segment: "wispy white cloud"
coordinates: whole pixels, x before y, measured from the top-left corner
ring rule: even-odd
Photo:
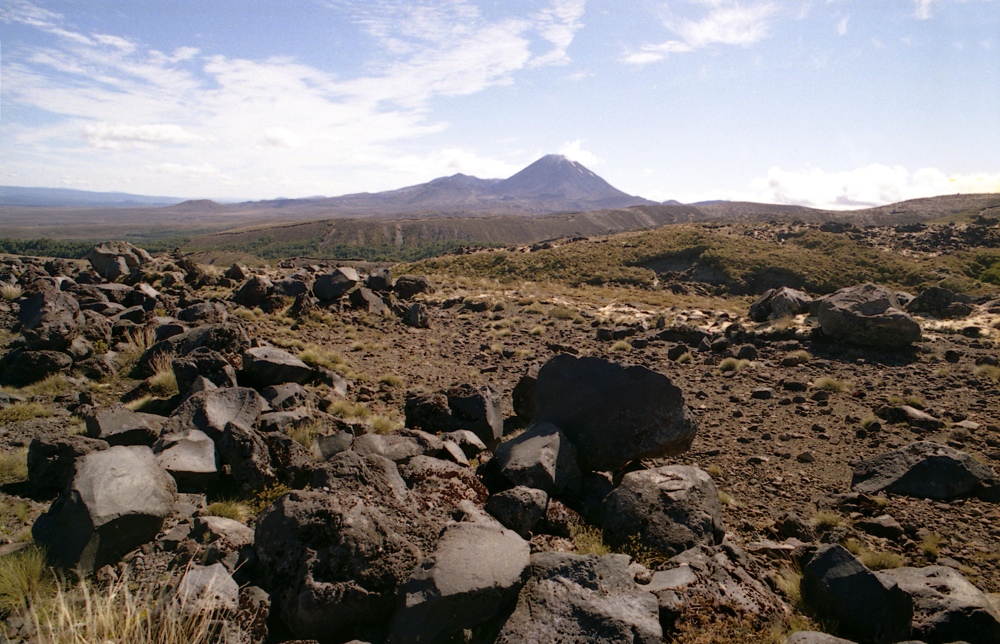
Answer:
[[[757,200],[773,203],[801,205],[829,209],[842,209],[882,205],[905,200],[947,194],[1000,192],[1000,173],[948,174],[938,168],[923,168],[912,172],[901,166],[875,164],[847,171],[829,172],[816,168],[805,170],[787,170],[777,167],[771,168],[766,176],[754,180],[751,185],[752,192]]]
[[[848,28],[849,17],[845,15],[838,23],[837,30],[838,36],[843,36],[847,34],[847,26]]]
[[[918,19],[925,20],[932,18],[932,6],[936,0],[913,0],[915,7],[915,14]]]
[[[583,140],[577,139],[566,143],[559,149],[559,153],[572,161],[576,161],[587,166],[591,166],[599,163],[599,158],[593,153],[582,148]]]
[[[43,146],[80,176],[107,177],[109,166],[123,167],[120,178],[148,171],[179,177],[211,176],[238,190],[259,191],[263,185],[290,193],[312,182],[347,191],[353,186],[337,187],[334,168],[370,166],[399,181],[401,172],[425,181],[430,168],[461,167],[459,171],[509,171],[510,165],[455,148],[417,157],[400,149],[407,141],[443,131],[449,124],[431,116],[429,104],[435,98],[479,93],[493,86],[513,84],[516,75],[537,67],[566,64],[575,34],[581,29],[586,0],[553,0],[546,6],[504,17],[486,17],[475,4],[464,0],[374,0],[369,3],[331,2],[332,10],[344,12],[377,41],[361,76],[339,77],[286,56],[253,60],[202,51],[186,44],[162,53],[126,34],[84,33],[59,14],[23,0],[8,0],[0,10],[0,20],[29,26],[51,36],[16,49],[5,48],[3,100],[47,113],[49,125],[26,128],[9,122],[3,124],[8,139],[23,146]],[[149,155],[170,148],[171,163]],[[252,152],[267,147],[267,155]]]
[[[646,64],[664,59],[670,54],[690,52],[716,44],[742,46],[749,46],[767,37],[769,33],[770,20],[776,11],[776,6],[770,2],[757,3],[746,5],[733,0],[701,0],[697,3],[708,7],[708,14],[698,20],[668,18],[664,25],[678,37],[656,44],[646,45],[626,56],[625,62],[638,65]]]

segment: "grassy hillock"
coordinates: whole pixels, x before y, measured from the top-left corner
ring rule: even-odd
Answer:
[[[584,284],[622,284],[650,288],[658,278],[713,283],[736,293],[758,293],[772,286],[789,285],[817,293],[828,293],[843,287],[868,281],[914,290],[944,281],[948,287],[971,292],[982,286],[976,280],[1000,269],[1000,260],[994,250],[937,257],[917,257],[856,243],[846,236],[805,228],[784,235],[778,241],[754,237],[754,227],[683,225],[569,243],[536,252],[491,251],[469,255],[433,258],[403,267],[399,270],[459,275],[492,279],[505,283],[528,281],[551,281],[573,286]]]

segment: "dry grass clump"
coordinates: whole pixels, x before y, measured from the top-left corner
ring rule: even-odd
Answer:
[[[15,451],[4,451],[0,452],[0,485],[4,485],[25,480],[28,478],[27,457],[27,449],[23,448]]]
[[[388,434],[403,428],[404,424],[402,421],[387,415],[374,415],[371,419],[372,428],[375,433],[382,434]]]
[[[812,519],[812,523],[815,528],[820,531],[828,531],[841,525],[844,520],[842,516],[835,512],[827,510],[821,510],[813,515]]]
[[[347,422],[359,422],[364,420],[371,416],[371,412],[365,404],[359,402],[353,403],[341,400],[333,403],[326,411],[331,415],[340,418]]]
[[[395,374],[385,374],[378,378],[378,382],[392,388],[401,388],[405,386],[405,382],[403,378]]]
[[[47,565],[45,553],[42,549],[30,546],[11,554],[0,558],[0,615],[5,615],[35,604],[39,598],[48,595],[54,587],[54,579]]]
[[[693,362],[693,355],[689,352],[685,352],[677,357],[675,360],[676,363],[681,364],[687,364]]]
[[[54,597],[46,601],[40,601],[31,612],[37,634],[34,640],[40,644],[88,644],[96,642],[127,642],[131,644],[173,644],[177,643],[204,644],[220,641],[220,621],[215,619],[210,610],[171,601],[163,587],[133,589],[134,584],[126,573],[120,580],[102,589],[85,580],[74,586],[57,585]]]
[[[739,501],[731,494],[721,489],[717,489],[717,495],[719,500],[721,504],[730,507],[741,507]]]
[[[975,375],[978,377],[1000,382],[1000,366],[986,365],[980,365],[975,371]]]
[[[350,362],[338,353],[334,351],[324,349],[315,345],[307,345],[305,349],[300,352],[298,356],[305,363],[313,367],[318,367],[340,372],[343,372],[350,367]]]
[[[733,372],[737,372],[750,365],[750,361],[743,359],[739,359],[731,357],[722,360],[719,365],[718,372],[720,373]]]
[[[735,615],[719,606],[700,606],[691,608],[676,621],[674,633],[665,640],[673,644],[784,644],[790,625],[780,620],[769,621],[760,616],[741,614]]]
[[[610,554],[611,550],[603,541],[603,535],[601,529],[596,527],[584,524],[576,525],[572,530],[572,539],[574,543],[575,551],[578,554],[585,555],[589,554],[602,555]]]
[[[0,297],[6,301],[12,301],[21,297],[23,293],[23,288],[17,284],[3,283],[5,284],[0,285]]]
[[[784,361],[788,361],[790,363],[794,363],[794,365],[799,365],[807,363],[813,358],[812,354],[808,351],[803,349],[791,351],[786,356]]]
[[[920,545],[921,550],[928,559],[935,560],[940,556],[940,546],[943,539],[940,535],[934,533],[930,533],[923,538]]]
[[[900,568],[903,564],[903,560],[901,556],[891,552],[884,552],[874,551],[865,546],[862,542],[854,538],[849,538],[843,542],[843,546],[860,560],[862,564],[872,571]]]
[[[627,341],[623,340],[619,340],[612,344],[610,350],[617,352],[627,352],[632,350],[632,345]]]
[[[544,334],[546,330],[546,327],[542,325],[535,325],[529,332],[530,335],[539,336]]]
[[[214,502],[208,505],[205,510],[205,515],[226,518],[240,522],[244,522],[250,515],[249,509],[245,503],[237,500],[229,499]]]
[[[119,348],[115,357],[115,365],[120,373],[129,374],[134,370],[144,352],[156,342],[155,331],[152,327],[142,327],[144,328],[129,331],[124,346]]]
[[[832,392],[845,392],[851,388],[851,384],[831,377],[821,377],[816,380],[814,384],[814,389]]]
[[[176,378],[172,366],[172,362],[174,358],[173,353],[167,352],[156,354],[150,364],[153,374],[147,380],[151,393],[157,396],[164,397],[172,396],[178,393],[178,387]]]
[[[0,425],[10,423],[28,420],[36,418],[47,418],[53,415],[52,410],[38,403],[32,402],[17,402],[7,407],[0,410]]]
[[[311,449],[315,441],[321,434],[324,428],[322,423],[316,420],[310,420],[310,421],[294,426],[287,431],[288,436],[308,449]]]
[[[522,311],[523,313],[529,315],[537,315],[544,316],[548,313],[540,303],[534,302],[526,306]]]
[[[577,315],[575,311],[563,305],[555,305],[549,310],[548,314],[550,318],[562,320],[573,320]]]

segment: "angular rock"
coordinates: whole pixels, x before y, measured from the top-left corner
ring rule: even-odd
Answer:
[[[59,291],[45,290],[21,299],[17,317],[21,324],[21,332],[25,339],[25,348],[34,351],[65,351],[74,339],[82,333],[85,320],[81,312],[78,301],[70,294]]]
[[[139,366],[145,373],[152,374],[150,364],[154,358],[162,353],[172,353],[178,356],[186,356],[202,346],[225,356],[240,356],[249,346],[250,342],[245,330],[240,326],[233,324],[206,324],[177,335],[172,336],[151,346],[140,359]]]
[[[409,461],[413,457],[425,455],[433,456],[441,453],[444,448],[443,441],[434,435],[418,430],[403,429],[387,434],[366,434],[355,438],[353,450],[362,455],[377,455],[385,457],[397,463]]]
[[[803,597],[816,611],[838,625],[838,634],[856,640],[877,644],[898,642],[910,637],[913,604],[909,596],[895,583],[878,577],[867,569],[841,545],[827,545],[819,548],[803,566],[801,586]]]
[[[466,629],[471,629],[497,616],[515,601],[529,574],[530,546],[523,538],[494,522],[474,522],[452,523],[446,526],[432,553],[427,556],[400,587],[397,608],[390,627],[387,641],[394,644],[448,641]]]
[[[264,276],[254,276],[248,280],[237,290],[233,293],[232,300],[237,304],[249,308],[253,308],[263,306],[273,288],[271,280]]]
[[[535,527],[544,516],[549,499],[547,494],[543,490],[522,486],[516,487],[491,495],[487,501],[484,509],[506,527],[516,532],[523,538],[528,538]]]
[[[535,408],[533,422],[549,422],[560,428],[576,446],[580,465],[583,470],[613,471],[638,458],[651,458],[679,454],[689,449],[698,427],[690,411],[684,403],[681,391],[663,375],[639,366],[627,366],[593,357],[578,358],[568,354],[560,354],[551,359],[540,369],[534,391]]]
[[[941,429],[945,426],[944,422],[923,411],[907,405],[901,405],[897,406],[883,406],[876,411],[876,415],[890,423],[905,423],[911,426],[928,431],[937,431]]]
[[[348,267],[338,267],[333,272],[317,276],[313,286],[313,293],[320,301],[329,301],[339,299],[361,281],[360,277],[355,269]]]
[[[273,409],[278,410],[288,410],[302,405],[311,399],[312,395],[299,384],[290,382],[266,387],[261,390],[261,394]]]
[[[958,318],[968,316],[974,308],[969,305],[969,297],[939,286],[933,286],[923,291],[906,305],[906,310],[911,313],[920,314],[928,314],[944,318]]]
[[[470,502],[477,508],[482,508],[488,497],[488,492],[471,469],[449,461],[427,456],[416,456],[400,468],[400,474],[407,484],[413,495],[425,509],[425,515],[434,520],[443,523],[448,521],[457,508],[465,502]]]
[[[419,294],[426,293],[431,294],[437,291],[429,279],[424,276],[405,275],[398,278],[393,287],[395,294],[400,298],[405,300],[410,299]]]
[[[163,427],[163,433],[175,433],[198,428],[216,441],[230,422],[245,427],[255,427],[266,402],[254,389],[233,387],[207,390],[193,394],[176,410]]]
[[[302,489],[308,484],[316,465],[312,452],[289,436],[279,433],[262,434],[269,451],[273,468],[279,482],[293,489]]]
[[[239,485],[243,492],[249,494],[260,491],[276,481],[277,477],[271,458],[267,443],[261,433],[249,427],[232,422],[228,422],[217,443],[220,461],[229,468],[230,474]]]
[[[302,384],[308,382],[314,378],[316,374],[315,370],[301,360],[285,350],[274,347],[255,347],[247,350],[243,355],[243,365],[240,378],[258,388],[287,383]]]
[[[790,317],[808,312],[812,299],[804,292],[787,287],[783,287],[776,289],[768,289],[749,307],[749,317],[756,322],[764,322],[768,319]]]
[[[404,409],[407,426],[433,432],[447,432],[463,429],[471,430],[490,448],[495,447],[499,442],[503,434],[503,419],[500,394],[488,385],[477,388],[470,385],[463,385],[444,392],[432,394],[408,394]]]
[[[426,519],[410,494],[391,460],[376,456],[363,457],[353,452],[342,452],[318,469],[311,490],[288,492],[264,511],[257,523],[255,540],[258,568],[280,616],[295,637],[348,640],[354,628],[372,624],[385,624],[393,611],[398,588],[430,550],[440,528]]]
[[[219,466],[215,443],[208,435],[196,428],[177,434],[167,434],[160,438],[154,448],[157,463],[174,477],[180,491],[201,491],[219,476]]]
[[[367,288],[363,287],[350,291],[349,300],[353,307],[371,314],[386,316],[392,312],[379,295]]]
[[[223,324],[228,320],[229,316],[228,309],[220,302],[201,302],[187,307],[177,312],[176,316],[178,320],[189,323],[218,324]]]
[[[667,555],[674,555],[700,544],[720,544],[724,535],[721,504],[712,478],[702,470],[689,466],[664,466],[655,469],[634,471],[625,475],[620,485],[604,501],[604,536],[609,545],[620,547],[628,543],[630,537],[637,536],[641,544]]]
[[[17,348],[0,358],[0,382],[16,386],[25,386],[43,380],[49,376],[67,371],[74,364],[74,359],[66,353],[55,351],[29,351],[21,348]]]
[[[988,644],[1000,642],[1000,616],[985,594],[954,569],[943,566],[928,566],[921,568],[907,567],[881,571],[875,573],[881,580],[896,584],[912,598],[914,604],[913,637],[932,643],[942,643],[962,641],[972,644]]]
[[[77,459],[92,452],[106,449],[110,446],[105,441],[76,435],[65,435],[45,434],[32,439],[29,445],[27,456],[28,480],[32,486],[39,489],[54,490],[62,490],[70,484],[75,473],[75,463]]]
[[[552,423],[540,422],[531,425],[525,432],[513,439],[500,444],[496,449],[495,458],[501,474],[516,486],[523,486],[539,489],[556,496],[574,492],[579,488],[581,475],[577,462],[576,449],[563,432]]]
[[[143,446],[116,446],[80,457],[77,461],[76,472],[71,484],[35,523],[31,531],[35,542],[46,547],[52,562],[64,567],[80,566],[85,571],[95,571],[105,565],[117,563],[124,554],[153,539],[160,530],[164,520],[172,511],[176,496],[176,485],[172,477],[156,464],[152,450]]]
[[[112,281],[120,275],[127,275],[133,270],[140,268],[150,262],[152,258],[148,252],[127,242],[117,241],[109,241],[97,245],[89,251],[85,257],[96,272],[106,279]]]
[[[105,440],[109,445],[139,445],[152,446],[159,437],[166,420],[161,416],[145,413],[135,412],[123,407],[112,407],[99,409],[85,418],[87,437]]]
[[[426,329],[430,327],[430,321],[429,312],[426,306],[422,303],[415,303],[407,309],[402,318],[403,323],[410,327]]]
[[[365,280],[366,287],[373,291],[382,292],[392,291],[393,287],[393,280],[390,268],[379,268],[372,271]]]
[[[440,435],[441,440],[451,441],[459,446],[467,458],[474,458],[487,449],[485,444],[475,433],[468,430],[458,430],[451,432],[445,432]]]
[[[210,566],[191,565],[178,585],[174,596],[182,612],[187,615],[208,614],[234,614],[239,607],[239,586],[221,563],[216,563]]]
[[[171,363],[177,382],[179,392],[184,393],[190,392],[192,386],[199,377],[205,377],[218,387],[237,387],[237,378],[235,370],[230,363],[222,354],[204,347],[200,347],[185,355],[175,358]]]
[[[194,519],[193,532],[196,539],[204,542],[223,545],[228,549],[238,549],[248,546],[252,546],[254,542],[254,530],[238,521],[222,517],[212,516],[204,516]]]
[[[922,339],[920,325],[905,312],[895,293],[884,287],[869,283],[842,289],[820,301],[817,310],[817,317],[824,334],[833,338],[856,344],[888,349],[899,349]]]
[[[658,616],[658,604],[655,596],[636,584],[629,568],[629,556],[617,554],[603,556],[542,552],[531,556],[531,576],[520,593],[515,610],[503,626],[495,642],[511,644],[531,641],[538,644],[560,644],[570,642],[615,642],[641,644],[660,644],[663,635]]]
[[[799,631],[790,635],[785,644],[856,644],[855,642],[836,637],[822,632],[806,631]]]
[[[851,484],[852,490],[868,494],[884,491],[919,498],[947,500],[977,492],[983,485],[992,485],[997,477],[991,468],[978,462],[968,454],[944,445],[922,441],[860,462],[855,466]]]

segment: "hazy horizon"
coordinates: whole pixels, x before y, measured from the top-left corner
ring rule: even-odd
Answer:
[[[506,178],[549,152],[578,161],[624,192],[658,201],[741,200],[843,209],[960,192],[1000,192],[1000,114],[1000,2],[992,0],[792,1],[678,0],[621,5],[603,0],[558,0],[542,3],[353,1],[297,2],[105,2],[88,6],[66,0],[9,0],[0,11],[2,98],[0,184],[227,200],[294,198],[391,190],[462,172],[482,178]]]

